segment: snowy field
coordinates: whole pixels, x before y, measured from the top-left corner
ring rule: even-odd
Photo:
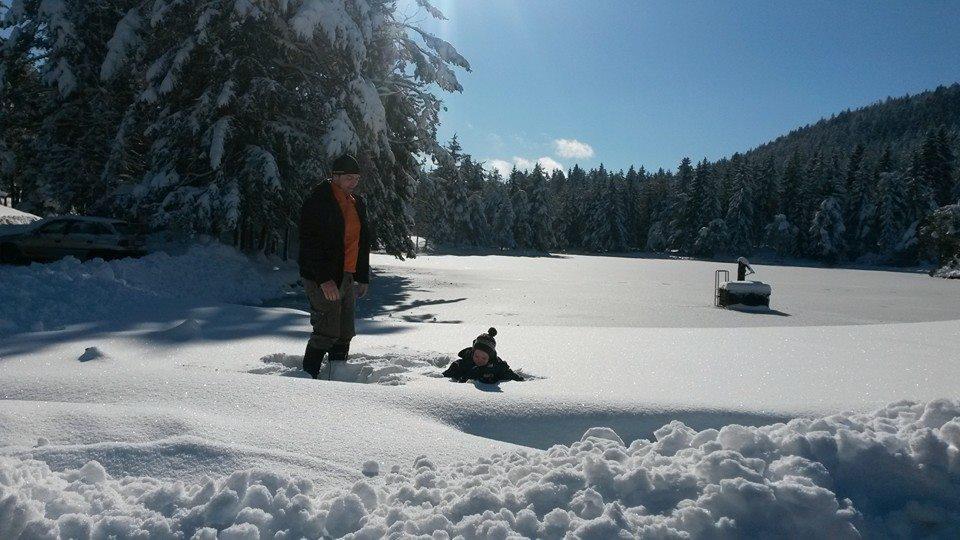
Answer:
[[[712,308],[714,263],[606,257],[423,256],[406,262],[375,255],[372,295],[359,303],[361,319],[350,362],[333,373],[333,381],[308,380],[297,367],[310,329],[294,268],[275,261],[250,261],[226,248],[196,247],[178,255],[155,254],[139,260],[0,267],[0,382],[0,538],[80,537],[259,538],[416,536],[482,538],[506,536],[608,538],[618,535],[656,537],[798,536],[831,538],[960,534],[960,368],[953,351],[960,350],[960,283],[914,273],[757,266],[758,278],[774,286],[770,313],[742,313]],[[530,380],[491,387],[454,383],[436,376],[456,352],[491,325],[499,328],[498,352]]]

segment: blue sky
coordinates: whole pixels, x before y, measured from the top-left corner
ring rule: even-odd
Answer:
[[[455,45],[472,64],[473,72],[460,74],[464,93],[443,96],[448,109],[442,116],[441,139],[457,134],[466,150],[476,158],[505,167],[517,162],[524,166],[539,160],[549,164],[595,166],[601,162],[615,170],[632,164],[673,169],[682,157],[715,159],[756,146],[790,130],[848,108],[960,81],[960,1],[711,2],[687,1],[640,2],[612,0],[434,0],[450,20],[439,24],[424,20],[424,25]]]

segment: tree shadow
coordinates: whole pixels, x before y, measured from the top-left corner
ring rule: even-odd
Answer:
[[[255,305],[258,309],[250,309],[251,305],[224,304],[208,305],[179,305],[161,301],[136,313],[116,313],[113,317],[68,325],[64,328],[47,331],[7,334],[0,342],[0,359],[38,352],[61,344],[78,340],[94,340],[115,337],[119,333],[132,332],[136,338],[157,346],[175,347],[195,340],[216,341],[227,341],[268,336],[296,338],[306,341],[309,337],[309,305],[302,287],[297,287],[281,297]],[[371,280],[373,284],[368,295],[357,301],[358,333],[383,335],[413,330],[411,328],[370,319],[380,316],[391,316],[420,307],[461,301],[465,299],[409,301],[411,293],[418,290],[414,288],[411,279],[384,272],[374,272]]]

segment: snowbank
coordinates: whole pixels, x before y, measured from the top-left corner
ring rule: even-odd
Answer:
[[[257,267],[255,263],[232,248],[217,244],[191,246],[184,254],[172,256],[162,252],[151,254],[142,258],[105,261],[98,259],[83,262],[71,257],[49,264],[34,264],[24,267],[0,266],[0,281],[3,285],[4,302],[0,302],[0,334],[21,331],[50,329],[69,324],[150,314],[165,307],[185,307],[223,303],[254,303],[281,295],[281,286],[278,279]]]
[[[421,456],[409,467],[394,466],[386,473],[373,461],[361,466],[367,477],[348,490],[319,493],[309,481],[262,471],[239,471],[225,478],[190,484],[139,477],[114,478],[95,460],[77,470],[53,471],[42,461],[0,456],[0,537],[92,537],[148,535],[153,538],[220,538],[377,537],[419,535],[436,538],[505,538],[511,535],[558,539],[571,532],[577,538],[652,537],[784,537],[853,538],[861,536],[951,536],[960,533],[960,402],[940,400],[927,403],[899,402],[867,415],[847,413],[757,428],[732,425],[698,432],[676,421],[656,431],[654,441],[639,440],[627,445],[610,428],[590,428],[580,442],[548,450],[496,454],[479,460],[441,465]]]
[[[960,258],[953,260],[948,264],[940,268],[934,272],[933,276],[948,279],[960,279]]]
[[[0,226],[5,225],[25,225],[41,219],[40,217],[24,212],[20,211],[8,206],[0,205]]]

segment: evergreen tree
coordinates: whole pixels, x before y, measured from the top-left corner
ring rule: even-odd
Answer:
[[[698,198],[704,196],[704,188],[701,183],[703,179],[699,164],[696,171],[692,168],[690,159],[685,156],[678,167],[677,182],[678,186],[672,228],[677,231],[676,247],[682,250],[688,251],[692,249],[698,233],[701,221],[700,212],[701,200]]]
[[[698,256],[712,258],[718,253],[727,251],[729,247],[729,235],[727,229],[726,222],[722,219],[718,218],[711,221],[699,230],[693,249],[693,253]]]
[[[639,241],[638,233],[640,216],[640,209],[639,200],[641,175],[634,166],[630,166],[624,177],[624,186],[623,195],[625,199],[625,211],[626,241],[628,247],[638,247]]]
[[[804,211],[802,203],[802,195],[804,191],[801,187],[802,177],[802,159],[799,153],[794,152],[787,162],[783,172],[781,184],[782,188],[780,200],[779,213],[785,215],[788,222],[798,227],[804,223]],[[799,246],[799,233],[795,244]]]
[[[525,190],[521,189],[516,189],[511,196],[512,209],[514,217],[513,224],[513,238],[517,247],[523,249],[527,249],[533,246],[534,238],[534,232],[531,227],[531,223],[528,217],[530,213],[529,199]]]
[[[936,206],[942,206],[955,202],[953,198],[954,184],[953,172],[954,164],[954,156],[951,148],[952,142],[950,135],[942,125],[939,129],[929,132],[921,147],[919,161],[916,165],[918,172],[923,178],[925,183],[931,190]]]
[[[777,214],[771,222],[764,228],[764,238],[763,245],[775,251],[778,255],[788,257],[795,256],[797,252],[797,248],[798,228],[790,222],[785,214]]]
[[[623,199],[619,193],[615,182],[610,178],[600,183],[590,205],[590,212],[586,226],[584,242],[587,249],[598,252],[621,252],[626,250],[626,218],[624,210]]]
[[[11,38],[7,40],[4,52],[5,64],[22,67],[28,63],[38,68],[41,80],[50,87],[30,103],[43,120],[37,124],[32,145],[27,156],[33,176],[24,188],[23,207],[37,213],[104,213],[109,188],[101,180],[101,173],[108,156],[109,144],[120,122],[123,109],[133,100],[133,73],[101,81],[101,66],[117,23],[123,23],[125,12],[137,2],[130,0],[104,0],[99,2],[34,1],[17,3],[6,15],[4,25],[11,27]]]
[[[470,66],[450,44],[395,16],[396,3],[331,0],[320,10],[313,1],[239,2],[232,0],[112,0],[77,2],[31,0],[17,3],[3,18],[17,36],[15,49],[4,47],[5,67],[19,54],[21,65],[35,65],[46,83],[55,89],[43,103],[34,151],[38,164],[35,182],[22,190],[30,207],[60,211],[102,212],[132,218],[162,230],[232,236],[245,248],[262,249],[275,242],[296,219],[301,200],[310,185],[324,177],[329,159],[346,151],[358,154],[366,179],[362,186],[371,216],[376,216],[375,240],[396,255],[412,250],[408,235],[410,189],[421,168],[417,155],[445,157],[435,138],[441,103],[431,90],[461,91],[453,70]],[[443,17],[425,0],[417,2],[431,15]]]
[[[540,165],[538,163],[534,168],[529,177],[530,190],[528,204],[528,213],[526,217],[529,221],[532,232],[531,247],[539,251],[546,252],[553,248],[555,244],[553,225],[553,213],[550,207],[550,194],[548,188],[548,182]]]
[[[903,176],[896,172],[882,172],[879,179],[880,201],[880,218],[879,245],[882,253],[888,257],[897,251],[908,218],[907,207],[904,194],[904,183]]]
[[[31,31],[23,32],[13,27],[9,36],[2,30],[7,28],[0,15],[0,127],[0,189],[10,194],[14,207],[20,207],[22,193],[34,190],[39,174],[37,170],[38,162],[34,142],[43,118],[43,108],[50,98],[47,94],[53,91],[42,82],[35,58],[22,52],[32,45]]]
[[[845,243],[846,233],[844,223],[842,207],[835,197],[827,197],[821,204],[812,221],[810,230],[811,242],[815,255],[828,262],[832,263],[841,259],[846,251]]]
[[[568,189],[564,199],[564,203],[561,209],[559,228],[561,243],[569,249],[579,249],[584,245],[583,233],[584,223],[586,219],[586,212],[584,201],[588,193],[588,182],[586,172],[578,165],[574,165],[568,176]]]
[[[945,266],[952,263],[955,268],[960,264],[960,203],[942,206],[933,212],[922,229],[921,234],[923,242],[935,255],[940,266]]]
[[[727,228],[729,232],[731,248],[741,254],[751,254],[755,245],[754,237],[756,213],[753,186],[746,165],[740,160],[734,166],[735,187],[726,216]]]
[[[756,225],[758,229],[773,220],[777,212],[780,201],[780,186],[774,158],[770,156],[762,162],[755,172],[756,176],[755,183],[756,187],[755,192],[757,210]]]
[[[486,220],[485,211],[486,210],[483,198],[482,193],[478,191],[470,195],[467,202],[467,225],[469,230],[470,236],[467,240],[471,244],[475,246],[485,246],[489,245],[491,235],[490,226]]]
[[[505,187],[497,186],[490,190],[487,202],[487,208],[493,210],[493,218],[491,224],[491,241],[495,247],[502,249],[511,249],[517,246],[514,238],[515,216],[513,204]]]

